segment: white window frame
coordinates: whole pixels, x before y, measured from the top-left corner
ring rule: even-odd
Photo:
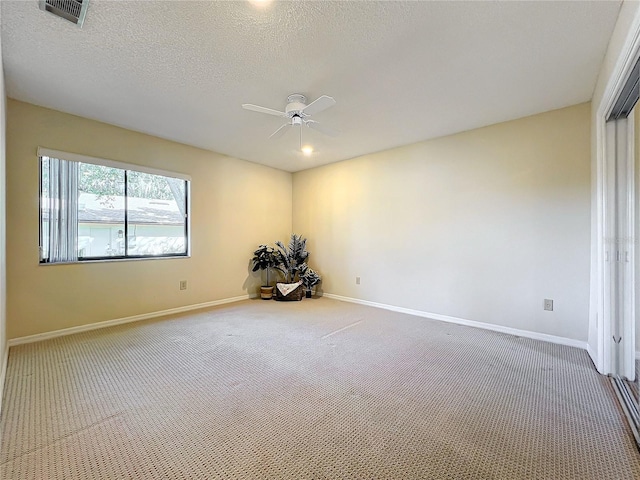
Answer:
[[[185,258],[191,258],[191,176],[187,174],[118,161],[51,149],[43,147],[37,147],[37,160],[40,168],[42,157],[56,158],[67,161],[90,164],[163,176],[175,178],[186,181],[186,211],[185,216],[186,254],[181,254],[131,256],[108,258],[110,257],[86,258],[71,261],[43,262],[39,253],[38,264],[42,266],[85,263],[131,261],[144,260],[155,260]],[[40,204],[39,209],[38,221],[41,222],[42,209]],[[39,185],[39,199],[42,193],[42,185]],[[42,246],[40,245],[39,252]]]

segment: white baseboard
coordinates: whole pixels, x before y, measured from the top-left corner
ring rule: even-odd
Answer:
[[[588,346],[586,342],[568,338],[524,330],[455,317],[390,305],[327,293],[322,296],[342,301],[370,306],[426,318],[478,328],[484,329],[526,338],[544,341],[557,344],[574,347],[587,350]]]
[[[8,364],[9,347],[7,344],[4,348],[4,352],[2,352],[2,356],[0,359],[0,416],[1,418],[3,394],[6,379],[6,375]]]
[[[20,337],[8,340],[8,347],[20,345],[49,339],[108,327],[133,322],[200,309],[231,303],[255,297],[257,295],[243,295],[239,296],[207,302],[142,314],[99,322],[73,327],[37,334]]]
[[[16,338],[8,340],[7,347],[2,359],[0,374],[0,395],[4,380],[8,359],[9,347],[30,343],[82,332],[169,315],[231,303],[256,297],[256,294],[250,294],[180,307],[115,319],[26,336]],[[593,358],[592,353],[586,342],[573,339],[481,322],[385,304],[327,293],[322,294],[328,298],[379,308],[406,314],[499,332],[583,349],[588,351]],[[640,351],[636,353],[636,358],[640,359]]]

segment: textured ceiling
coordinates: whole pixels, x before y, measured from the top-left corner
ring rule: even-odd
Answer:
[[[397,146],[550,110],[590,100],[602,60],[622,2],[309,2],[275,2],[261,9],[249,2],[129,1],[91,0],[83,29],[39,9],[37,1],[2,1],[2,42],[7,91],[10,97],[287,170],[296,171]],[[304,142],[313,144],[317,151],[309,159],[298,152],[298,131],[291,131],[277,141],[267,137],[282,124],[282,119],[241,109],[243,102],[284,110],[287,94],[304,93],[310,101],[323,94],[333,96],[338,104],[313,118],[342,133],[337,139],[306,128],[302,132]]]

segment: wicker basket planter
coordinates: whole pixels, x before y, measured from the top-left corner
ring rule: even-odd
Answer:
[[[301,283],[297,288],[287,294],[285,297],[282,293],[278,287],[277,289],[277,285],[275,289],[276,296],[276,300],[281,301],[299,301],[303,299],[304,293],[304,288]]]
[[[272,286],[261,286],[260,289],[261,298],[264,300],[271,300],[273,295],[274,287]]]

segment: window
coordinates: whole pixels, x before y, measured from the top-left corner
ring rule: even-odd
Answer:
[[[40,173],[40,263],[62,263],[92,260],[188,256],[188,213],[190,180],[187,176],[109,161],[83,157],[39,148]]]

